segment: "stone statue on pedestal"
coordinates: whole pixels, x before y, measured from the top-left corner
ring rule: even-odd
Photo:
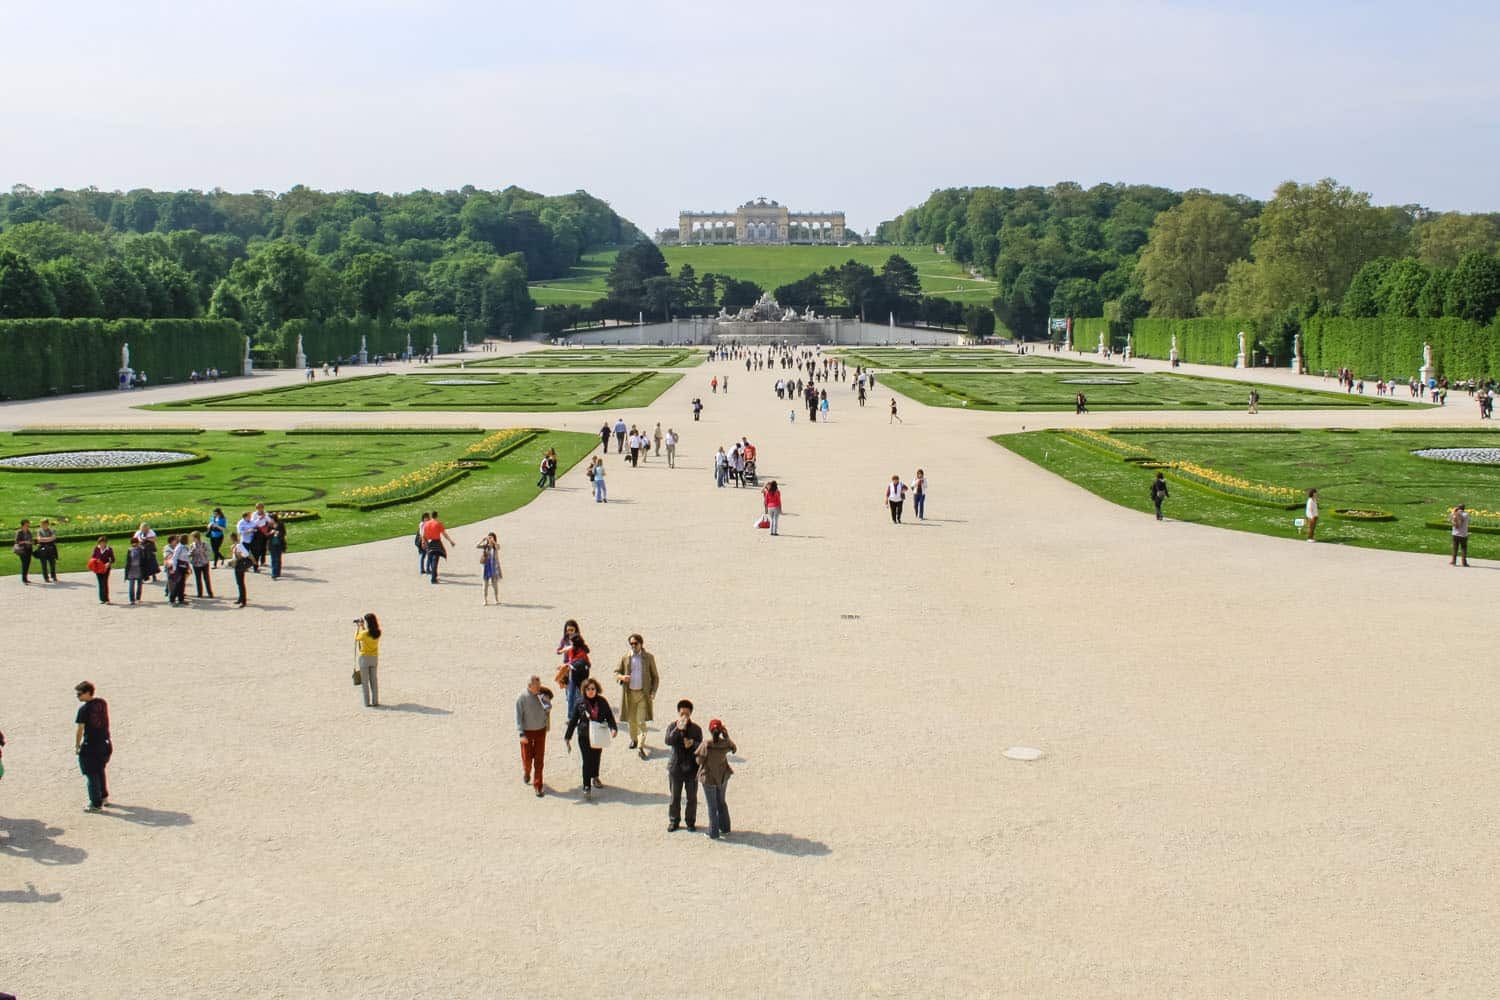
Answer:
[[[242,374],[246,376],[252,375],[254,370],[253,361],[251,354],[250,338],[246,336],[245,341],[245,352],[242,364]]]
[[[1106,354],[1105,335],[1101,332],[1098,339],[1097,353],[1101,358]]]
[[[1246,351],[1245,333],[1241,330],[1238,334],[1238,352],[1235,364],[1236,369],[1242,369],[1248,367],[1248,361]]]
[[[1435,378],[1435,368],[1433,364],[1432,350],[1430,343],[1424,343],[1423,348],[1423,364],[1419,374],[1419,378],[1423,385],[1426,385]]]
[[[362,334],[360,349],[358,355],[359,364],[363,365],[368,363],[368,356],[366,336]]]
[[[1174,365],[1178,362],[1179,358],[1177,335],[1172,333],[1169,354],[1169,361]]]
[[[432,337],[430,350],[433,357],[436,357],[440,352],[437,336],[434,330]]]
[[[1293,350],[1292,369],[1294,373],[1300,374],[1303,370],[1303,362],[1300,345],[1300,334],[1294,334],[1293,343]]]
[[[1132,335],[1128,333],[1124,350],[1123,356],[1126,361],[1130,360],[1133,352]]]
[[[303,335],[299,334],[297,339],[295,361],[295,367],[300,370],[308,368],[308,361],[305,354]]]

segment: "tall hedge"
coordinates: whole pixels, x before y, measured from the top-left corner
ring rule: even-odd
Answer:
[[[301,334],[307,360],[314,365],[358,354],[363,336],[369,355],[399,355],[405,351],[409,334],[413,350],[418,353],[430,348],[434,333],[442,352],[457,351],[462,341],[464,324],[453,316],[425,316],[406,321],[380,321],[367,318],[337,318],[319,322],[301,319],[288,321],[277,330],[275,336],[276,354],[284,367],[293,367],[296,361],[297,338]],[[471,344],[476,343],[480,335],[471,330]]]
[[[0,398],[17,399],[72,392],[105,390],[117,387],[122,345],[129,344],[131,368],[148,374],[151,384],[187,381],[190,372],[216,367],[227,374],[240,375],[245,348],[245,337],[237,321],[225,319],[38,319],[0,320]]]
[[[1099,317],[1074,317],[1073,322],[1073,333],[1072,338],[1073,346],[1076,350],[1089,351],[1097,350],[1100,334],[1104,335],[1106,346],[1113,344],[1110,321],[1105,318]]]
[[[1315,317],[1303,321],[1302,349],[1308,371],[1336,370],[1348,366],[1357,377],[1410,379],[1418,374],[1422,364],[1424,343],[1431,345],[1436,373],[1455,379],[1479,379],[1500,378],[1500,319],[1486,327],[1454,317],[1431,319],[1388,317],[1361,318]]]
[[[1145,358],[1169,359],[1173,334],[1177,337],[1178,357],[1183,362],[1233,366],[1239,353],[1238,334],[1243,330],[1246,334],[1246,353],[1251,353],[1256,340],[1256,327],[1253,322],[1239,319],[1207,318],[1184,319],[1141,318],[1134,321],[1132,329],[1132,355]]]

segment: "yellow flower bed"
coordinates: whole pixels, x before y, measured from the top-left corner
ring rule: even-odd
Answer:
[[[1304,497],[1304,491],[1288,487],[1258,482],[1218,471],[1192,462],[1175,460],[1161,464],[1179,476],[1202,484],[1216,490],[1257,500],[1280,504],[1290,504]]]
[[[421,492],[438,482],[455,474],[463,467],[458,461],[448,460],[433,463],[398,477],[385,483],[344,490],[341,494],[341,500],[357,504],[377,503]]]
[[[487,456],[492,455],[509,442],[519,437],[533,433],[530,428],[510,428],[492,433],[480,440],[471,444],[465,449],[464,454],[471,456]]]
[[[60,533],[73,534],[110,534],[137,527],[143,522],[150,524],[179,528],[188,525],[206,525],[211,512],[205,509],[193,508],[179,508],[174,510],[156,511],[128,514],[89,514],[57,519],[57,527]]]
[[[1134,444],[1126,442],[1097,431],[1085,429],[1075,429],[1067,432],[1080,440],[1119,455],[1123,458],[1138,458],[1149,457],[1150,453],[1146,449]]]

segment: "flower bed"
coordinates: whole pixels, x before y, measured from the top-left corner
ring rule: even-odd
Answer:
[[[1396,516],[1392,512],[1371,508],[1335,508],[1332,513],[1336,519],[1366,522],[1387,522],[1396,520]]]
[[[1065,437],[1076,443],[1127,462],[1142,462],[1150,460],[1151,454],[1145,448],[1116,439],[1107,434],[1087,429],[1076,429],[1059,432]]]
[[[1472,508],[1467,510],[1470,518],[1469,527],[1470,533],[1491,534],[1500,534],[1500,512]],[[1451,523],[1447,518],[1451,518],[1455,508],[1449,507],[1446,512],[1446,519],[1440,520],[1430,520],[1426,522],[1427,527],[1437,529],[1451,530]]]
[[[174,510],[124,514],[80,515],[54,518],[59,542],[91,541],[102,535],[113,536],[130,535],[143,522],[148,523],[160,535],[204,529],[212,512],[208,509],[190,508],[179,508]],[[272,510],[273,515],[290,522],[314,519],[320,515],[313,510]]]
[[[6,471],[48,473],[64,471],[69,472],[131,471],[197,463],[207,459],[207,455],[191,452],[142,449],[92,449],[84,450],[29,453],[0,458],[0,468]]]
[[[448,460],[432,463],[382,484],[344,490],[339,499],[329,503],[331,507],[351,508],[366,511],[425,498],[467,476],[471,470],[484,467],[481,462]]]
[[[487,461],[497,460],[537,436],[538,431],[528,428],[511,428],[491,433],[479,441],[471,444],[464,451],[465,458]]]
[[[1225,473],[1187,461],[1172,461],[1160,463],[1143,463],[1142,467],[1160,469],[1173,479],[1238,501],[1290,510],[1301,506],[1304,498],[1302,491],[1288,487],[1257,482]]]
[[[285,431],[286,435],[312,435],[429,434],[460,435],[465,436],[484,433],[483,427],[421,427],[375,426],[366,425],[343,427],[335,425],[304,425]]]
[[[1492,447],[1451,447],[1449,448],[1426,448],[1413,451],[1412,454],[1420,458],[1432,460],[1468,464],[1491,465],[1500,464],[1500,448]]]

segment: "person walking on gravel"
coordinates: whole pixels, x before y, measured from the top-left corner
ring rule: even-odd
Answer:
[[[543,797],[543,773],[546,737],[550,724],[551,698],[544,691],[539,677],[533,674],[528,681],[526,689],[517,699],[515,712],[523,774],[523,782],[534,786],[536,797]]]
[[[890,406],[888,424],[893,422],[900,423],[904,423],[898,412],[896,401],[893,396],[890,400]]]
[[[1462,567],[1468,567],[1467,556],[1467,545],[1469,533],[1470,516],[1464,504],[1460,503],[1453,510],[1450,515],[1452,546],[1450,560],[1450,565],[1456,565],[1456,561],[1462,554]]]
[[[675,468],[675,461],[676,449],[679,439],[674,429],[669,428],[665,439],[666,455],[669,468]]]
[[[625,439],[627,432],[627,427],[622,417],[617,419],[614,429],[618,453],[623,453]]]
[[[1307,499],[1305,509],[1305,516],[1307,532],[1307,538],[1309,542],[1315,541],[1315,531],[1319,513],[1318,492],[1315,487],[1307,491]]]
[[[770,480],[763,490],[763,500],[765,514],[769,523],[769,532],[772,537],[779,534],[779,520],[782,510],[782,496],[778,484],[775,480]]]
[[[75,750],[81,771],[85,777],[89,802],[85,812],[98,813],[107,802],[109,797],[106,768],[112,754],[108,706],[105,700],[96,697],[94,685],[87,680],[75,685],[75,693],[81,704],[75,718]]]
[[[907,489],[906,485],[902,483],[898,475],[893,475],[890,482],[885,491],[885,499],[889,508],[892,522],[899,525],[901,522],[902,510]]]
[[[658,421],[655,426],[652,437],[653,437],[655,455],[659,458],[661,451],[664,438],[660,422]]]
[[[378,696],[378,672],[379,641],[382,633],[376,615],[372,613],[368,613],[355,623],[355,638],[357,654],[357,665],[365,707],[379,707]]]
[[[709,838],[716,839],[731,832],[730,816],[725,796],[728,781],[733,772],[727,758],[730,753],[737,753],[737,748],[720,719],[712,719],[709,725],[709,740],[699,746],[696,756],[699,763],[699,780],[702,786],[709,817]]]
[[[607,421],[602,426],[600,430],[601,448],[603,453],[607,454],[610,437],[610,427]]]
[[[1154,506],[1156,520],[1163,521],[1163,502],[1169,495],[1168,485],[1162,472],[1157,472],[1156,477],[1153,481],[1150,490],[1150,496]]]
[[[602,751],[609,740],[618,735],[618,726],[607,700],[600,695],[598,683],[591,678],[584,682],[581,693],[565,733],[565,744],[570,754],[572,736],[578,730],[584,797],[591,800],[593,790],[603,787],[599,777]]]
[[[637,750],[640,759],[645,760],[648,756],[646,745],[647,723],[653,720],[653,701],[659,686],[659,676],[654,656],[644,648],[643,637],[639,634],[633,634],[628,637],[630,651],[621,658],[617,671],[616,678],[622,689],[620,716],[629,726],[630,748]]]
[[[665,741],[672,750],[668,765],[670,796],[668,833],[676,831],[681,823],[681,800],[685,789],[687,794],[686,824],[690,831],[696,830],[698,787],[696,749],[702,741],[702,729],[691,720],[694,705],[690,700],[684,699],[677,703],[678,719],[666,730]]]

